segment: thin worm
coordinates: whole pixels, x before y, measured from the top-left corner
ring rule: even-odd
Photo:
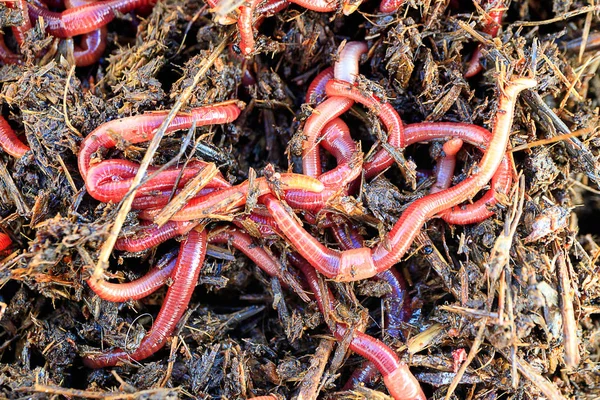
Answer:
[[[17,136],[14,131],[4,117],[0,116],[0,147],[6,152],[10,155],[16,158],[22,157],[30,148],[21,141]]]
[[[240,49],[243,55],[246,56],[250,55],[254,50],[255,45],[253,23],[253,19],[256,7],[261,0],[247,0],[243,5],[239,7],[240,13],[237,24],[238,24],[238,30],[240,37]]]
[[[351,99],[363,105],[376,115],[377,115],[385,127],[388,135],[388,144],[395,148],[401,148],[405,147],[402,120],[394,108],[388,103],[384,103],[374,95],[369,93],[363,93],[358,87],[343,81],[333,79],[326,84],[326,92],[328,96],[339,96]],[[393,164],[394,158],[384,149],[380,149],[370,160],[364,163],[364,175],[367,179],[376,175]]]
[[[118,159],[110,159],[94,165],[89,168],[86,178],[86,187],[89,194],[97,200],[104,202],[120,202],[128,192],[139,167],[139,163]],[[183,168],[175,166],[165,169],[147,181],[139,187],[136,196],[144,196],[173,189],[177,183],[177,188],[181,188],[209,164],[202,161],[194,160]],[[207,184],[207,188],[226,188],[231,186],[220,173]],[[150,175],[157,171],[160,167],[148,167],[148,174]]]
[[[101,299],[112,302],[125,302],[133,300],[138,300],[148,296],[164,285],[171,276],[176,264],[177,259],[172,257],[162,266],[158,265],[152,268],[147,274],[140,278],[130,282],[124,283],[111,283],[104,280],[95,280],[91,278],[87,280],[88,285]]]
[[[436,177],[436,181],[430,190],[430,193],[437,193],[450,187],[454,173],[456,164],[456,155],[462,147],[463,141],[458,138],[453,138],[443,144],[443,153],[444,153],[438,162],[435,168]]]
[[[504,0],[488,0],[492,9],[486,15],[486,21],[483,32],[489,35],[493,38],[497,36],[499,30],[501,25],[501,21],[505,10],[504,4]],[[479,73],[484,69],[481,63],[482,53],[482,45],[480,42],[472,55],[464,75],[467,78],[471,78]]]
[[[118,239],[115,244],[115,249],[128,252],[135,253],[152,248],[168,240],[188,233],[196,224],[192,222],[181,222],[169,221],[159,227],[157,225],[146,223],[142,225],[143,229],[132,236],[125,236]]]
[[[325,86],[329,80],[334,79],[334,71],[333,67],[328,67],[316,76],[310,84],[308,88],[306,93],[305,102],[311,104],[316,104],[321,103],[325,99],[326,95],[325,90]]]
[[[108,352],[97,354],[88,354],[83,359],[84,364],[89,368],[98,368],[114,366],[123,361],[133,360],[137,361],[147,358],[163,347],[188,307],[189,302],[193,293],[205,258],[207,243],[207,234],[203,228],[202,231],[194,230],[190,232],[186,240],[181,244],[179,254],[172,275],[173,284],[169,287],[160,311],[151,329],[144,338],[137,349],[131,353],[121,349],[115,349]]]

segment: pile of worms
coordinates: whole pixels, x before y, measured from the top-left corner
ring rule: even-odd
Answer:
[[[479,126],[464,123],[426,122],[405,125],[392,105],[364,88],[359,75],[359,58],[369,50],[364,42],[348,42],[342,47],[335,65],[320,72],[310,85],[304,101],[314,108],[302,128],[302,173],[282,173],[266,167],[264,176],[233,185],[218,171],[210,175],[167,221],[156,222],[163,209],[199,175],[208,174],[209,163],[195,159],[184,166],[150,167],[148,179],[136,190],[132,208],[137,211],[141,230],[118,239],[114,250],[134,253],[151,249],[170,239],[183,237],[177,255],[170,254],[159,261],[145,276],[127,283],[114,283],[93,275],[86,283],[103,301],[120,302],[142,299],[170,282],[160,312],[136,350],[115,349],[87,354],[82,361],[90,368],[102,368],[148,358],[165,345],[188,307],[206,257],[208,244],[234,246],[266,273],[287,282],[282,272],[293,266],[300,286],[307,291],[325,316],[333,314],[338,301],[327,285],[320,284],[319,275],[339,283],[371,279],[386,281],[393,288],[388,297],[396,300],[386,312],[386,328],[389,335],[402,339],[402,324],[411,317],[407,301],[407,284],[396,268],[427,221],[437,217],[452,225],[476,224],[492,216],[498,193],[508,193],[513,183],[513,170],[507,148],[518,94],[537,85],[533,79],[518,77],[499,83],[497,109],[491,132]],[[395,157],[384,147],[366,159],[341,116],[358,104],[379,118],[387,136],[387,146],[399,151],[418,143],[443,142],[443,152],[431,174],[436,181],[428,194],[410,203],[390,230],[373,245],[368,247],[359,226],[351,219],[328,211],[328,204],[342,196],[355,196],[362,182],[369,181],[395,165]],[[17,43],[21,45],[33,21],[43,18],[47,34],[66,40],[81,36],[79,45],[72,45],[76,66],[95,64],[106,48],[107,24],[119,14],[137,10],[143,13],[155,4],[150,0],[103,0],[27,1],[19,0],[7,4],[22,11],[23,24],[12,29]],[[122,142],[133,144],[150,141],[167,117],[169,111],[158,111],[105,122],[85,137],[78,152],[78,167],[88,194],[101,203],[118,203],[127,196],[140,165],[125,159],[98,160],[98,155]],[[396,399],[425,399],[425,393],[405,362],[385,343],[340,320],[329,325],[332,335],[369,361],[356,370],[344,388],[350,389],[379,371],[390,395]],[[319,0],[250,0],[222,19],[222,23],[238,23],[240,53],[250,58],[255,50],[255,33],[262,20],[277,13],[292,3],[317,12],[354,12],[360,3]],[[196,127],[234,123],[244,105],[234,98],[226,102],[199,107],[178,114],[168,126],[167,134]],[[453,186],[457,154],[465,143],[481,151],[481,159],[472,174]],[[29,151],[4,118],[0,118],[0,145],[7,154],[19,159]],[[495,37],[503,11],[500,1],[492,1],[486,33]],[[317,222],[335,238],[335,246],[324,244],[304,227]],[[20,55],[0,42],[0,59],[6,63],[22,63]],[[473,76],[481,71],[481,50],[478,46],[469,63],[465,76]],[[395,12],[403,1],[382,0],[379,11],[386,13]],[[335,158],[336,168],[324,171],[323,150]],[[11,247],[10,237],[0,232],[0,251]],[[252,210],[246,211],[246,202],[251,195],[259,200]],[[215,216],[233,216],[230,222],[214,222]],[[267,245],[283,240],[289,250],[282,252],[281,246]],[[218,10],[219,2],[210,0],[208,6]],[[260,229],[247,230],[249,220]],[[485,194],[467,204],[489,185]],[[258,399],[277,399],[269,395]]]

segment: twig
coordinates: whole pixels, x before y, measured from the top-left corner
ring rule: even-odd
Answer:
[[[65,88],[63,96],[63,113],[66,125],[74,132],[77,136],[82,137],[81,132],[72,125],[68,116],[67,107],[67,98],[69,86],[70,82],[76,66],[72,65],[71,69],[69,71],[65,84]]]
[[[600,5],[595,6],[587,6],[574,11],[568,12],[554,18],[542,21],[518,21],[512,24],[514,26],[536,26],[552,24],[553,23],[563,21],[570,18],[587,13],[594,11],[600,11]]]
[[[577,326],[573,304],[573,289],[571,284],[567,265],[562,247],[555,239],[553,245],[553,249],[556,256],[556,260],[558,280],[558,287],[561,300],[561,313],[563,321],[563,328],[564,356],[565,364],[568,369],[576,368],[579,364],[581,359],[578,347]]]
[[[317,400],[321,387],[320,383],[327,363],[334,346],[335,340],[324,338],[320,343],[316,350],[315,355],[311,359],[310,365],[301,382],[298,395],[294,398],[306,400]]]
[[[164,398],[171,397],[179,392],[179,389],[150,389],[141,391],[134,393],[95,392],[91,391],[65,388],[57,386],[49,385],[34,384],[32,387],[24,387],[13,389],[17,392],[26,392],[43,393],[53,395],[61,395],[67,397],[75,397],[91,399],[118,400],[132,400],[152,397],[159,398]]]
[[[568,134],[563,134],[546,139],[542,139],[519,146],[516,147],[509,150],[511,152],[515,152],[524,150],[543,145],[545,145],[567,140],[568,139],[574,137],[581,136],[592,132],[594,129],[587,127],[589,128],[583,128]]]
[[[92,279],[100,280],[103,276],[103,272],[108,266],[108,262],[116,241],[132,205],[137,187],[142,180],[155,153],[166,130],[182,107],[192,95],[193,91],[210,67],[226,47],[230,40],[231,35],[229,33],[215,49],[196,74],[191,85],[186,88],[176,102],[163,123],[161,125],[151,141],[137,173],[132,182],[132,189],[124,199],[107,238],[101,249],[98,262],[94,269]]]

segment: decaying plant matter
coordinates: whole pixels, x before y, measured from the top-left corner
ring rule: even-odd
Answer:
[[[89,398],[173,397],[257,399],[320,398],[594,398],[600,395],[598,243],[595,220],[600,181],[598,129],[599,6],[589,3],[553,1],[552,8],[535,1],[287,1],[17,0],[0,4],[0,71],[3,112],[0,116],[0,300],[2,397],[54,395]]]

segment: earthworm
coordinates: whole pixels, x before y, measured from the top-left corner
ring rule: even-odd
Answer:
[[[46,31],[52,35],[59,38],[67,38],[92,32],[106,25],[116,17],[115,11],[121,13],[127,13],[136,9],[154,6],[157,0],[102,0],[96,2],[65,10],[61,12],[54,12],[34,4],[28,3],[28,9],[30,18],[36,21],[39,17],[43,18],[46,24]]]
[[[27,9],[27,2],[24,0],[14,0],[12,1],[8,1],[5,3],[9,8],[13,8],[18,9],[21,13],[23,19],[23,23],[19,26],[12,27],[12,31],[16,41],[18,45],[22,45],[25,41],[25,36],[27,31],[29,31],[32,27],[31,21],[28,14]]]
[[[338,5],[336,0],[290,0],[290,2],[298,5],[302,7],[313,11],[320,12],[329,12],[336,11]]]
[[[135,144],[151,140],[155,132],[167,117],[169,111],[159,111],[146,113],[136,116],[118,119],[102,124],[87,136],[81,145],[78,157],[78,164],[81,175],[86,179],[90,168],[91,157],[97,150],[115,147],[120,140]],[[240,109],[234,101],[207,106],[194,108],[188,113],[178,113],[165,132],[170,133],[183,129],[189,129],[195,121],[197,126],[228,123],[234,121],[239,115]]]
[[[0,116],[0,147],[6,152],[10,155],[16,158],[22,157],[30,148],[21,141],[17,136],[14,131],[4,117]]]
[[[12,244],[12,240],[11,239],[7,234],[0,232],[0,251],[4,251],[6,249]]]
[[[239,7],[240,14],[238,20],[238,30],[240,37],[240,42],[239,46],[241,51],[244,56],[250,55],[254,50],[255,45],[253,24],[254,25],[253,19],[256,7],[261,0],[246,0],[243,5]]]
[[[388,269],[401,259],[426,221],[453,205],[458,204],[474,196],[492,177],[501,163],[506,151],[513,118],[517,95],[521,91],[535,86],[536,82],[531,79],[521,78],[512,81],[500,91],[498,109],[495,120],[492,139],[479,165],[478,171],[455,186],[419,199],[410,204],[384,239],[372,250],[365,247],[340,252],[327,248],[305,231],[302,227],[273,196],[265,196],[263,201],[276,221],[279,228],[302,256],[312,265],[329,278],[339,281],[352,281],[368,278]]]
[[[266,210],[264,211],[258,208],[254,208],[250,214],[239,216],[234,219],[233,222],[238,227],[248,230],[247,227],[248,221],[252,221],[253,228],[257,229],[260,237],[265,238],[280,235],[276,223],[271,215]]]
[[[357,87],[347,82],[334,79],[326,83],[326,92],[329,97],[339,96],[350,99],[362,104],[379,117],[386,129],[388,137],[388,144],[395,148],[402,148],[406,146],[403,140],[403,123],[395,109],[388,103],[384,103],[372,94],[364,93]],[[376,175],[393,164],[394,158],[384,149],[380,149],[370,160],[364,163],[364,174],[367,179]],[[307,138],[306,146],[312,145]],[[307,134],[305,129],[306,137],[313,138]]]
[[[152,293],[164,284],[171,275],[175,265],[175,259],[162,261],[141,278],[131,282],[118,284],[89,279],[88,284],[93,291],[102,299],[114,302],[122,302],[140,299]],[[268,275],[281,277],[282,270],[279,261],[261,247],[256,244],[250,235],[235,228],[221,228],[210,231],[207,241],[212,244],[230,244],[243,253]],[[139,249],[124,249],[128,251],[140,251],[146,248],[150,248],[170,238],[184,234],[194,228],[195,223],[179,223],[169,222],[164,226],[176,224],[180,226],[170,230],[176,233],[168,238],[157,238],[159,234],[154,233],[150,230],[145,232],[146,237],[152,237],[156,239],[152,245]],[[121,241],[119,250],[123,249],[123,242],[120,238],[117,244]]]
[[[326,125],[322,131],[322,140],[319,144],[336,158],[337,166],[333,169],[327,172],[321,174],[318,178],[326,188],[323,192],[317,193],[300,192],[292,190],[286,192],[285,198],[291,206],[305,210],[316,211],[324,207],[327,201],[335,194],[359,177],[362,171],[362,154],[358,150],[356,143],[352,140],[348,126],[339,118],[335,118]]]
[[[325,90],[325,86],[328,81],[334,78],[334,71],[333,67],[328,67],[317,75],[312,81],[309,86],[307,90],[306,95],[305,102],[311,104],[317,104],[324,100],[326,96]]]
[[[453,138],[444,143],[443,148],[443,153],[444,153],[438,162],[435,168],[436,177],[436,181],[430,190],[430,193],[437,193],[450,187],[451,185],[456,163],[456,155],[463,145],[463,141],[458,138]]]
[[[75,65],[79,67],[86,67],[95,64],[100,58],[106,49],[107,41],[107,35],[108,31],[106,27],[101,27],[101,28],[86,34],[81,35],[81,40],[79,45],[73,44],[73,56],[75,61]],[[72,39],[68,39],[67,40],[72,41]]]
[[[504,0],[487,0],[491,9],[486,15],[486,21],[483,32],[493,37],[496,37],[500,28],[502,17],[505,11]],[[482,57],[482,44],[479,43],[471,57],[467,69],[464,74],[465,78],[470,78],[482,71],[483,67],[480,61]]]
[[[131,353],[121,349],[117,349],[104,353],[86,355],[83,360],[85,365],[90,368],[99,368],[113,366],[122,361],[133,360],[139,361],[150,356],[163,347],[169,337],[173,332],[177,324],[187,309],[190,300],[193,293],[205,258],[207,243],[207,232],[202,228],[197,228],[190,232],[186,240],[182,242],[177,260],[171,277],[173,281],[168,290],[160,311],[151,329],[144,338],[137,349]]]
[[[403,4],[405,0],[382,0],[380,4],[379,9],[382,13],[392,13],[398,10],[399,7]]]
[[[490,190],[479,199],[471,204],[456,206],[440,213],[440,217],[450,224],[464,225],[481,222],[495,213],[488,208],[497,203],[495,196],[496,192],[508,193],[512,183],[512,165],[509,157],[505,155],[492,178]],[[407,146],[415,143],[450,138],[458,139],[476,146],[483,151],[488,147],[493,135],[484,128],[472,124],[442,122],[428,123],[407,124],[404,128],[405,140]]]
[[[139,210],[153,208],[161,208],[168,204],[173,195],[177,195],[180,191],[180,189],[173,190],[169,190],[152,192],[151,194],[139,196],[135,197],[132,204],[132,209]],[[214,192],[219,189],[211,187],[204,187],[197,193],[195,197],[202,197]]]
[[[130,189],[133,180],[139,168],[139,163],[118,159],[109,159],[90,167],[85,180],[88,193],[97,200],[104,202],[120,202]],[[172,189],[177,182],[177,188],[182,188],[186,183],[200,172],[208,164],[202,161],[194,160],[184,168],[175,166],[165,169],[139,187],[136,196],[142,196]],[[229,183],[219,174],[205,187],[214,188],[225,188],[230,187]],[[148,167],[148,175],[157,171],[160,167]]]
[[[151,294],[164,285],[171,276],[176,264],[177,259],[172,256],[160,261],[147,274],[140,278],[130,282],[122,283],[111,283],[104,280],[96,280],[91,278],[87,280],[88,285],[101,299],[112,302],[124,302],[141,299]]]
[[[317,106],[309,118],[307,119],[303,129],[303,133],[306,138],[303,144],[303,151],[302,158],[304,174],[311,177],[316,177],[320,176],[322,172],[318,148],[318,140],[326,124],[327,124],[350,109],[355,102],[351,99],[340,97],[330,97]]]
[[[280,262],[270,254],[261,246],[257,245],[251,236],[244,232],[234,228],[222,228],[210,232],[208,241],[212,244],[226,244],[231,245],[243,253],[255,263],[261,269],[271,276],[281,277],[282,269]]]
[[[250,183],[246,181],[240,184],[227,189],[220,190],[203,197],[191,199],[185,206],[171,217],[171,221],[188,221],[208,217],[212,214],[216,214],[225,210],[231,210],[242,206],[246,203],[246,198],[250,190],[259,197],[269,193],[272,189],[271,184],[266,178],[259,178],[254,180],[254,186],[250,188]],[[277,183],[281,189],[285,190],[294,189],[298,189],[310,192],[321,192],[324,188],[321,182],[316,179],[308,177],[304,175],[288,173],[281,173]],[[141,212],[140,217],[144,219],[151,220],[158,214],[159,210],[153,209],[148,209]]]
[[[181,222],[169,221],[160,227],[154,224],[149,224],[147,221],[142,224],[143,229],[132,236],[125,236],[118,239],[115,244],[115,249],[134,253],[146,250],[154,247],[168,240],[188,233],[197,224],[192,222]]]
[[[334,65],[334,79],[343,81],[354,84],[359,74],[359,63],[361,55],[367,53],[368,49],[366,43],[362,42],[354,41],[352,42],[347,42],[339,53],[339,58]]]
[[[411,372],[406,364],[400,361],[394,351],[380,341],[366,334],[353,330],[349,332],[347,324],[336,323],[333,329],[334,336],[342,342],[350,332],[351,337],[349,348],[356,353],[373,362],[382,375],[386,386],[390,394],[397,400],[409,400],[420,399],[425,400],[425,396],[418,382]],[[335,308],[336,304],[329,289],[322,290],[315,271],[308,262],[297,257],[290,259],[296,267],[300,269],[304,275],[308,284],[316,299],[322,313],[326,314]]]

